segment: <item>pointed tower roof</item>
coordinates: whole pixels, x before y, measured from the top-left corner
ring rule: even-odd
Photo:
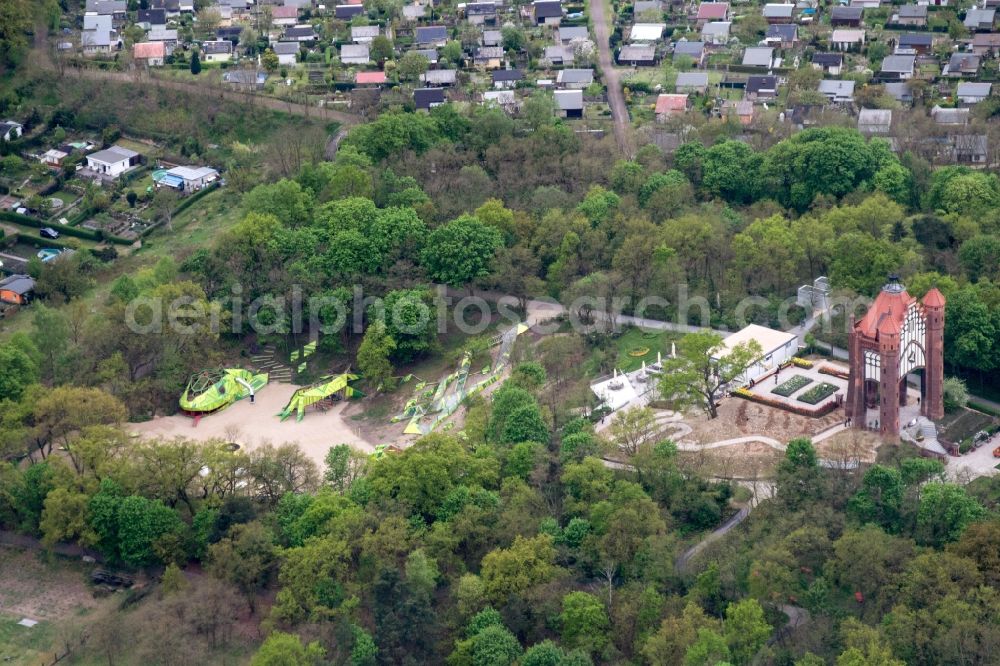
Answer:
[[[944,296],[936,287],[932,287],[924,297],[922,302],[925,307],[936,308],[943,308],[946,302]]]
[[[855,325],[855,329],[870,339],[875,339],[878,333],[883,331],[883,327],[889,326],[885,320],[892,320],[892,326],[885,331],[898,335],[910,304],[914,302],[915,298],[909,295],[904,287],[895,276],[891,276],[889,282],[884,286],[868,311]]]

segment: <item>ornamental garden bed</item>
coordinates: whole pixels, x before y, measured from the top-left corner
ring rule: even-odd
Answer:
[[[813,405],[817,404],[831,395],[833,395],[839,388],[835,385],[824,382],[811,388],[798,397],[797,400]]]
[[[802,375],[795,375],[772,389],[771,393],[784,397],[789,397],[796,392],[808,385],[812,383],[812,380]]]

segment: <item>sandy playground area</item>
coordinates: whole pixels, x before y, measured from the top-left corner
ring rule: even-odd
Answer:
[[[179,437],[202,441],[219,439],[237,443],[248,450],[266,443],[277,444],[294,442],[322,468],[326,454],[332,445],[346,443],[359,450],[372,453],[376,446],[364,438],[358,425],[352,424],[344,411],[352,411],[353,403],[340,401],[325,413],[310,407],[301,422],[296,421],[294,414],[282,423],[278,416],[298,386],[273,382],[259,392],[253,405],[246,398],[219,412],[204,416],[195,428],[193,419],[182,414],[156,418],[148,422],[129,424],[129,430],[138,433],[143,437],[172,439]]]

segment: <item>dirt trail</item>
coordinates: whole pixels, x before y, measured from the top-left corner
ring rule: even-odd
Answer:
[[[595,33],[599,55],[599,62],[607,90],[609,103],[612,113],[614,132],[620,153],[626,158],[631,158],[633,154],[629,138],[628,131],[630,120],[618,72],[615,68],[610,46],[610,29],[609,22],[606,16],[605,0],[589,0],[589,9]]]

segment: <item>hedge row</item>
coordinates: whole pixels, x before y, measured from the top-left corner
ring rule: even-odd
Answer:
[[[218,188],[220,184],[217,181],[203,188],[196,193],[184,199],[174,210],[173,215],[178,215],[188,208],[200,199]]]
[[[78,228],[68,225],[58,225],[58,231],[63,235],[75,237],[98,242],[105,240],[118,244],[130,245],[133,241],[108,234],[104,234],[94,231],[86,229]],[[37,220],[33,218],[8,211],[0,211],[0,220],[5,220],[14,223],[38,229],[48,225],[44,222]]]

